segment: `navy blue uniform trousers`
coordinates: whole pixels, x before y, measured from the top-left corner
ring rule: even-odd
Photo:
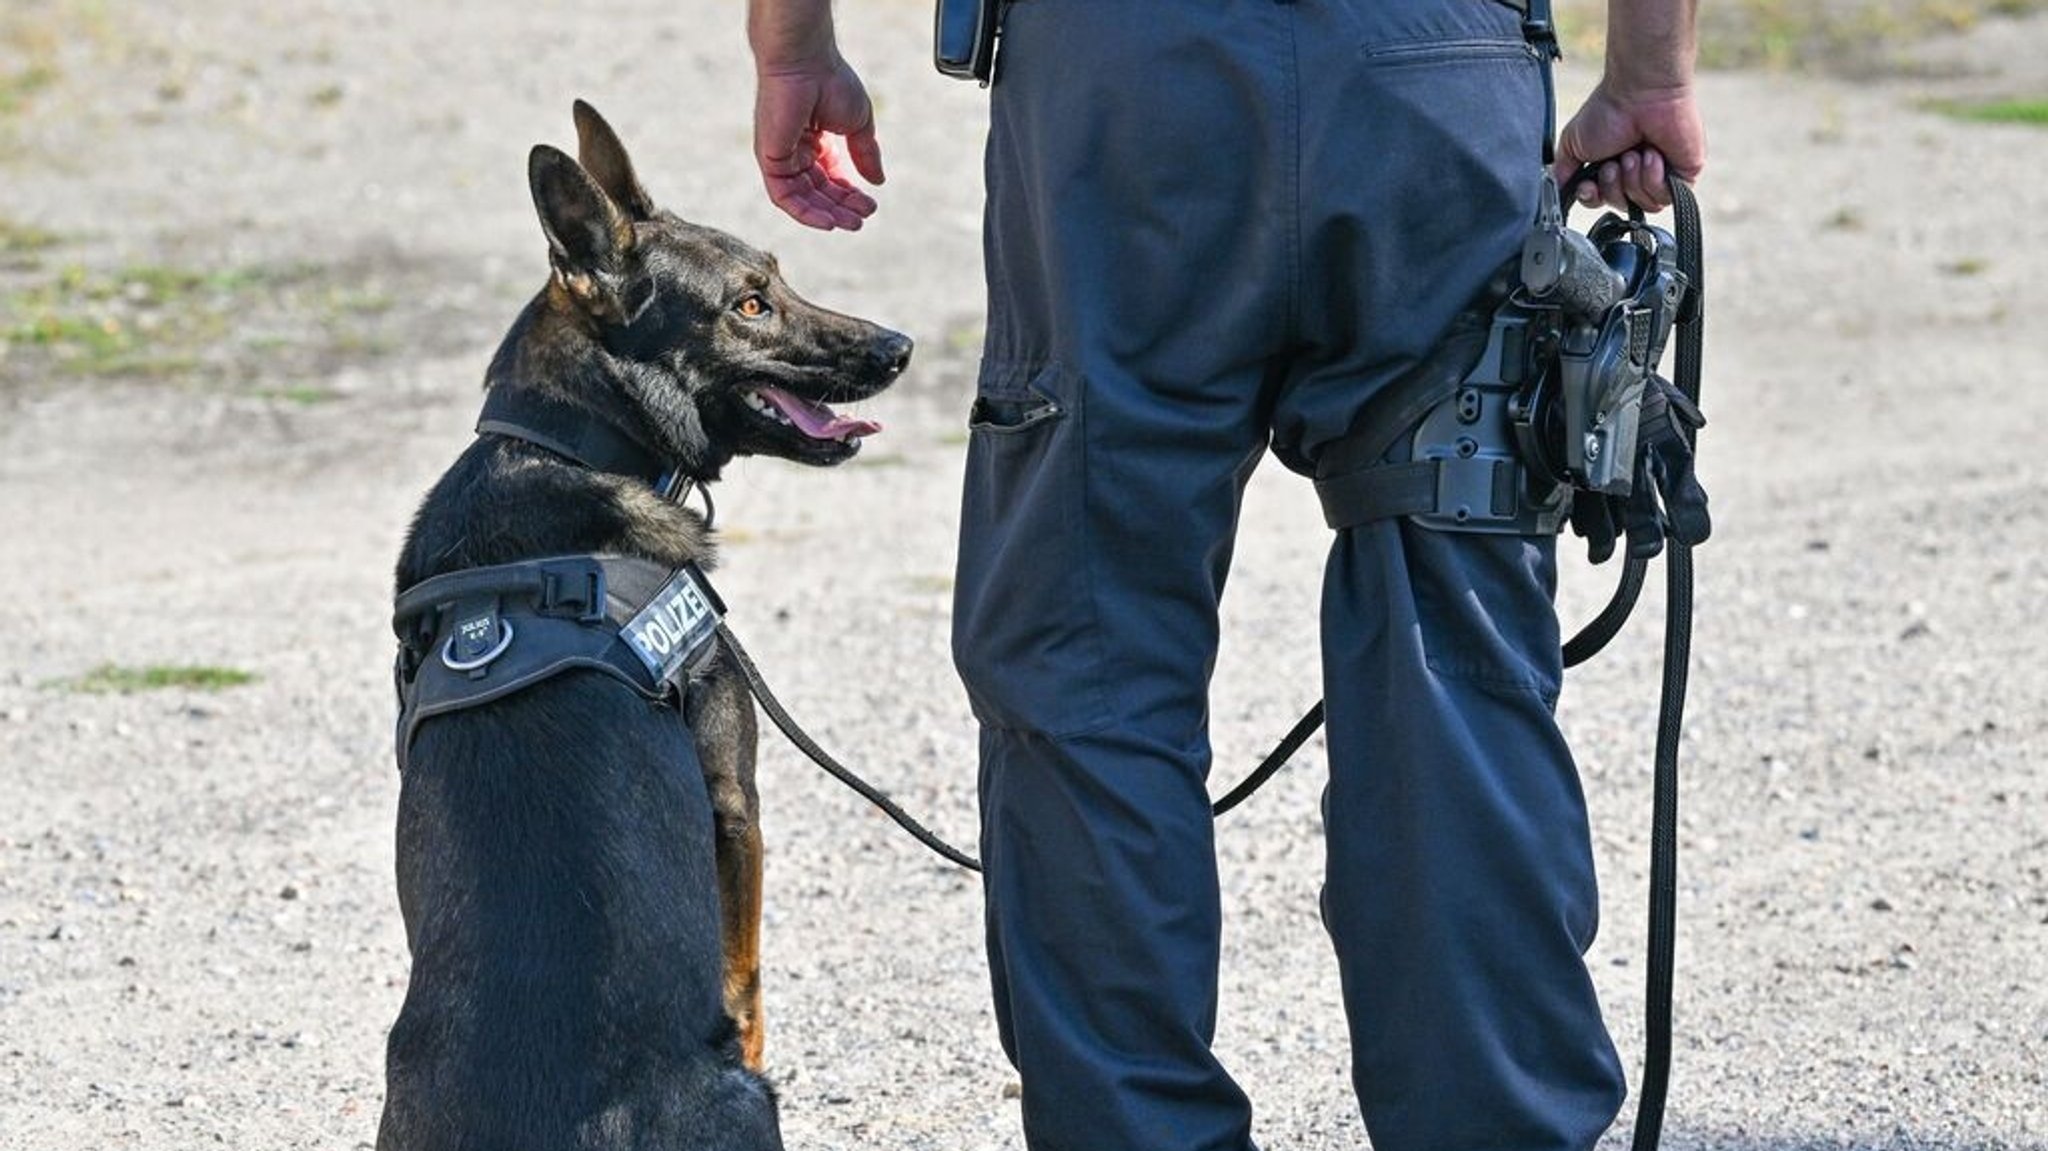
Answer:
[[[1542,105],[1539,73],[1512,9],[1488,0],[1020,0],[1009,8],[987,152],[989,325],[972,424],[957,586],[955,656],[979,720],[987,940],[1001,1041],[1021,1073],[1025,1133],[1033,1151],[1239,1151],[1250,1146],[1250,1103],[1213,1054],[1221,920],[1208,797],[1207,691],[1242,490],[1266,450],[1302,472],[1384,384],[1423,357],[1518,244],[1537,203]],[[1329,751],[1323,915],[1341,970],[1359,1105],[1377,1151],[1577,1151],[1591,1146],[1619,1110],[1624,1081],[1582,957],[1596,930],[1597,902],[1582,787],[1553,715],[1561,678],[1552,539],[1440,533],[1390,520],[1336,535],[1326,568],[1321,620]]]

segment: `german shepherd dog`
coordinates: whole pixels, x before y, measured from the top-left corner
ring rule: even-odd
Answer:
[[[764,1038],[759,980],[762,850],[754,776],[757,723],[743,682],[723,651],[690,691],[687,717],[604,674],[575,669],[495,701],[424,722],[403,771],[397,823],[397,885],[412,958],[410,986],[389,1039],[379,1151],[651,1151],[780,1149],[776,1102],[760,1070]],[[533,390],[610,423],[701,484],[737,455],[768,455],[819,466],[843,463],[879,425],[835,414],[826,404],[861,400],[885,389],[906,367],[912,343],[899,333],[812,305],[791,292],[771,255],[654,206],[613,129],[578,101],[579,160],[542,144],[531,151],[528,182],[548,244],[552,276],[511,327],[489,368],[488,388]],[[523,439],[481,434],[431,490],[414,519],[395,573],[400,590],[438,574],[551,556],[605,552],[708,567],[714,551],[707,521],[635,478],[595,471]]]

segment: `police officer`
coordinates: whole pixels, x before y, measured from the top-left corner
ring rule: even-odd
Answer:
[[[1241,492],[1263,452],[1306,474],[1376,392],[1421,361],[1520,243],[1538,205],[1544,92],[1516,10],[1496,0],[1019,0],[1008,7],[987,152],[988,329],[972,422],[955,613],[955,655],[979,722],[987,942],[1001,1043],[1022,1074],[1025,1135],[1034,1151],[1239,1151],[1250,1146],[1250,1104],[1212,1052],[1221,925],[1208,798],[1207,686]],[[1436,532],[1393,518],[1338,533],[1327,563],[1321,622],[1330,761],[1322,915],[1340,963],[1360,1109],[1378,1151],[1584,1151],[1612,1123],[1624,1080],[1582,958],[1595,930],[1597,903],[1583,792],[1553,714],[1561,677],[1552,538]],[[834,44],[829,0],[750,0],[749,31],[758,66],[755,149],[771,198],[802,223],[856,229],[877,205],[819,144],[843,135],[854,172],[874,184],[884,177],[869,98]],[[1583,199],[1663,207],[1665,169],[1696,178],[1705,152],[1692,86],[1694,0],[1611,0],[1605,78],[1561,135],[1558,172],[1607,157]]]

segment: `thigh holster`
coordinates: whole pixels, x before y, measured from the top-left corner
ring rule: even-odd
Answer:
[[[1570,509],[1569,488],[1528,466],[1531,413],[1525,409],[1542,315],[1497,295],[1459,316],[1435,350],[1370,400],[1347,435],[1318,454],[1316,487],[1329,526],[1337,531],[1400,515],[1435,530],[1530,535],[1556,534]]]

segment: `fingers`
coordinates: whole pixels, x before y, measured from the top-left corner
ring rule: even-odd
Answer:
[[[1650,214],[1670,207],[1671,197],[1667,181],[1668,168],[1662,154],[1656,149],[1647,147],[1624,152],[1591,168],[1591,178],[1580,181],[1575,187],[1565,182],[1580,170],[1575,159],[1568,170],[1560,160],[1560,185],[1567,194],[1574,194],[1578,203],[1587,207],[1605,206],[1625,211],[1632,203]]]
[[[843,229],[853,231],[860,229],[866,217],[874,212],[876,204],[872,198],[843,182],[830,178],[819,164],[814,161],[808,166],[787,176],[764,172],[764,179],[771,201],[798,222],[822,230]]]
[[[1621,162],[1623,170],[1621,180],[1625,196],[1649,212],[1661,211],[1670,205],[1670,196],[1665,177],[1666,168],[1661,154],[1655,148],[1643,148],[1622,155]]]
[[[848,150],[856,171],[868,182],[878,185],[885,183],[886,177],[883,167],[881,152],[871,117],[868,123],[847,137]]]

